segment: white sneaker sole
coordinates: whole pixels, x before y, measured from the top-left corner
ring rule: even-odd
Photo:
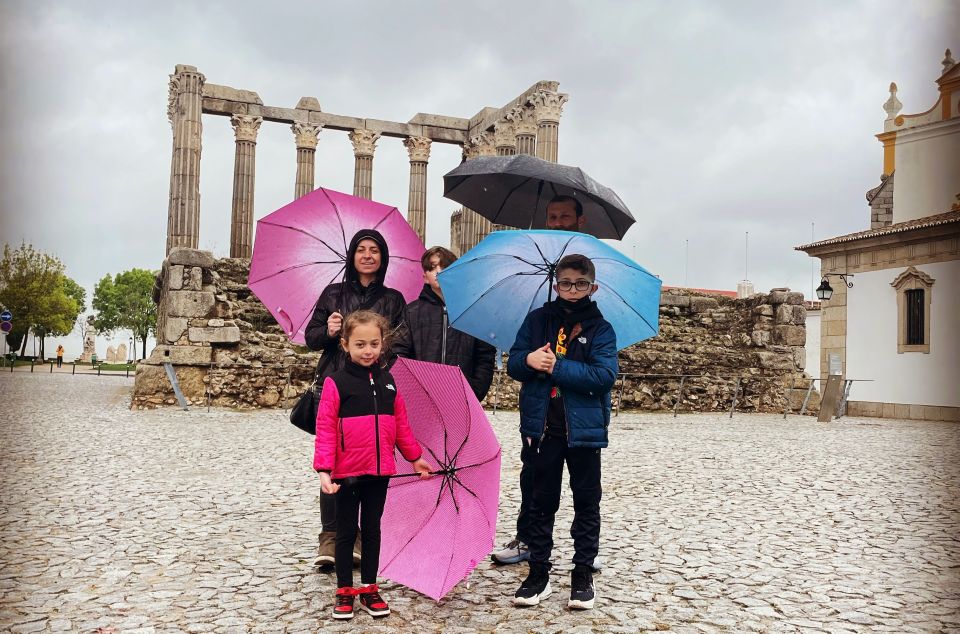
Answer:
[[[377,611],[373,610],[362,604],[360,604],[360,608],[364,610],[369,614],[375,618],[379,617],[388,616],[390,613],[390,608],[381,611]]]
[[[595,599],[591,599],[587,601],[583,601],[571,599],[568,602],[568,609],[592,609],[594,606]]]
[[[335,612],[333,613],[333,617],[334,619],[343,620],[348,620],[353,618],[354,616],[354,612],[352,612],[348,614],[340,614]]]
[[[548,581],[548,583],[542,592],[531,597],[514,597],[512,601],[514,605],[521,606],[535,606],[539,604],[542,599],[545,599],[551,595],[552,589]]]

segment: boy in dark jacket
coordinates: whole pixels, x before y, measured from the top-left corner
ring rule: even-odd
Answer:
[[[425,284],[419,298],[406,306],[406,325],[393,348],[397,355],[423,361],[459,366],[479,401],[483,401],[492,382],[496,350],[493,346],[449,326],[447,311],[442,292],[437,280],[437,275],[456,261],[456,256],[446,248],[436,246],[427,250],[421,258]]]
[[[564,463],[568,469],[574,507],[574,518],[571,528],[575,552],[568,608],[587,609],[594,606],[593,563],[599,548],[601,483],[600,449],[608,446],[607,432],[611,410],[611,393],[618,371],[616,337],[612,327],[603,317],[591,296],[597,289],[594,264],[584,255],[570,254],[561,259],[556,268],[557,299],[530,313],[523,322],[509,356],[508,374],[523,383],[520,400],[520,430],[526,448],[533,449],[533,490],[529,527],[529,575],[514,595],[513,604],[521,606],[536,605],[551,593],[549,576],[554,518],[559,507]]]

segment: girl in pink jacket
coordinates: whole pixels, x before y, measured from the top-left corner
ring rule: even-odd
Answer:
[[[359,596],[360,606],[374,617],[388,616],[389,608],[380,595],[376,582],[379,560],[381,531],[380,526],[390,476],[397,472],[394,460],[395,447],[422,478],[430,477],[431,466],[422,458],[422,450],[410,430],[404,402],[390,373],[379,366],[388,347],[384,341],[389,326],[383,317],[371,311],[362,310],[350,314],[343,323],[341,345],[349,357],[345,367],[325,378],[317,417],[314,462],[314,469],[319,472],[323,492],[336,495],[337,531],[335,550],[335,566],[338,587],[335,595],[333,618],[348,619],[354,616],[354,598]],[[353,588],[353,549],[359,519],[361,523],[361,587]]]

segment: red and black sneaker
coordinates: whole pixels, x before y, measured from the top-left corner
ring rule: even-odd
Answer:
[[[372,584],[355,590],[359,596],[360,607],[367,611],[372,617],[383,617],[390,614],[390,610],[387,604],[380,595],[377,584]]]
[[[333,612],[333,618],[338,619],[351,619],[354,615],[354,599],[356,595],[356,589],[349,587],[341,587],[336,590]]]

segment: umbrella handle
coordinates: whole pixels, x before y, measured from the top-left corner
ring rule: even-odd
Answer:
[[[444,475],[452,473],[456,470],[454,469],[440,469],[442,470],[433,471],[429,472],[429,475]],[[404,474],[395,474],[386,477],[393,478],[400,478],[409,477],[420,476],[420,474],[416,472],[412,473]]]

